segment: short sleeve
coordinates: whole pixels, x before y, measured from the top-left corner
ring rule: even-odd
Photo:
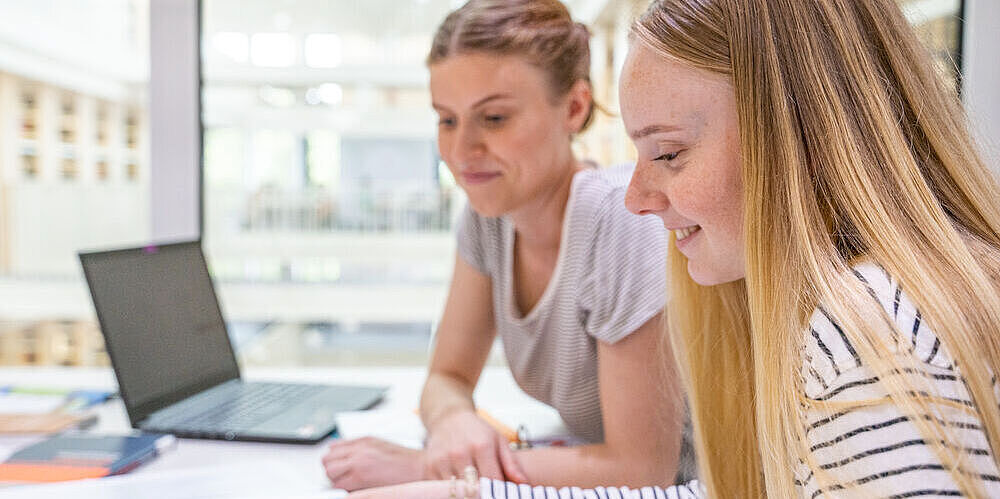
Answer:
[[[804,497],[836,496],[829,492],[848,487],[859,497],[963,496],[947,468],[927,442],[915,419],[936,419],[947,426],[941,442],[954,449],[965,449],[967,453],[961,465],[980,477],[987,497],[1000,497],[1000,479],[988,440],[969,394],[964,379],[935,333],[921,318],[920,312],[897,281],[889,276],[883,267],[865,262],[852,268],[854,275],[865,285],[868,293],[895,323],[898,332],[885,331],[892,336],[883,342],[895,358],[892,362],[905,367],[889,371],[896,380],[892,384],[863,362],[849,336],[823,306],[815,308],[804,336],[800,374],[802,393],[809,402],[802,405],[803,427],[811,465],[801,459],[795,471],[796,479]],[[926,396],[928,413],[911,415],[889,395],[895,385]],[[814,472],[821,468],[825,477],[822,484]]]
[[[467,204],[459,219],[457,227],[457,251],[460,258],[483,274],[490,275],[490,270],[487,264],[486,233],[486,221]]]
[[[588,257],[584,259],[583,279],[580,294],[580,304],[584,317],[584,328],[590,336],[610,344],[616,343],[639,328],[663,309],[666,293],[666,233],[657,217],[633,215],[624,207],[624,187],[620,187],[605,199],[595,218],[593,239]]]

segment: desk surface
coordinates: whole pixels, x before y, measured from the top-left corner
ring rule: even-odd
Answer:
[[[342,494],[331,489],[319,462],[327,444],[299,445],[179,439],[177,447],[127,475],[90,481],[52,485],[8,487],[0,490],[0,496],[25,498],[60,497],[130,497],[142,490],[142,497],[338,497]],[[384,401],[371,411],[344,414],[339,420],[341,432],[347,439],[370,435],[412,446],[418,445],[424,436],[415,410],[426,373],[424,368],[254,368],[245,370],[245,378],[251,380],[292,381],[340,384],[376,384],[390,387]],[[484,370],[475,395],[477,405],[511,426],[524,423],[533,435],[559,434],[565,431],[557,412],[526,395],[517,387],[507,368],[489,367]],[[0,368],[0,384],[58,387],[112,389],[116,386],[111,369],[45,368]],[[120,399],[98,407],[99,422],[89,433],[120,434],[131,430]],[[0,459],[4,459],[19,448],[41,437],[0,437]]]

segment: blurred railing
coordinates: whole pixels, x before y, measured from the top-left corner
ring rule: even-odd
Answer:
[[[263,189],[253,193],[226,192],[220,189],[211,192],[207,198],[215,212],[209,212],[210,218],[229,221],[229,231],[238,226],[240,231],[314,232],[339,232],[343,231],[373,233],[412,232],[449,232],[452,227],[453,216],[457,201],[456,190],[368,192],[336,192],[320,188],[308,188],[300,190],[290,191]]]

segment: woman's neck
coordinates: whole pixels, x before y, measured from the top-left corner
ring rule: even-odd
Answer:
[[[535,250],[558,249],[560,242],[563,221],[571,190],[573,176],[582,168],[574,159],[572,164],[554,186],[530,202],[510,212],[509,216],[513,224],[519,244],[522,248],[527,247]]]

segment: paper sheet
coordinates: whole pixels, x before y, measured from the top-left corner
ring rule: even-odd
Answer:
[[[342,439],[350,439],[370,436],[380,438],[401,445],[412,448],[422,448],[425,432],[423,425],[418,415],[412,411],[376,410],[369,410],[365,411],[345,412],[337,414],[338,433]]]
[[[12,413],[23,414],[41,414],[51,412],[58,408],[67,401],[64,395],[13,393],[7,393],[0,393],[0,414],[8,414]]]

